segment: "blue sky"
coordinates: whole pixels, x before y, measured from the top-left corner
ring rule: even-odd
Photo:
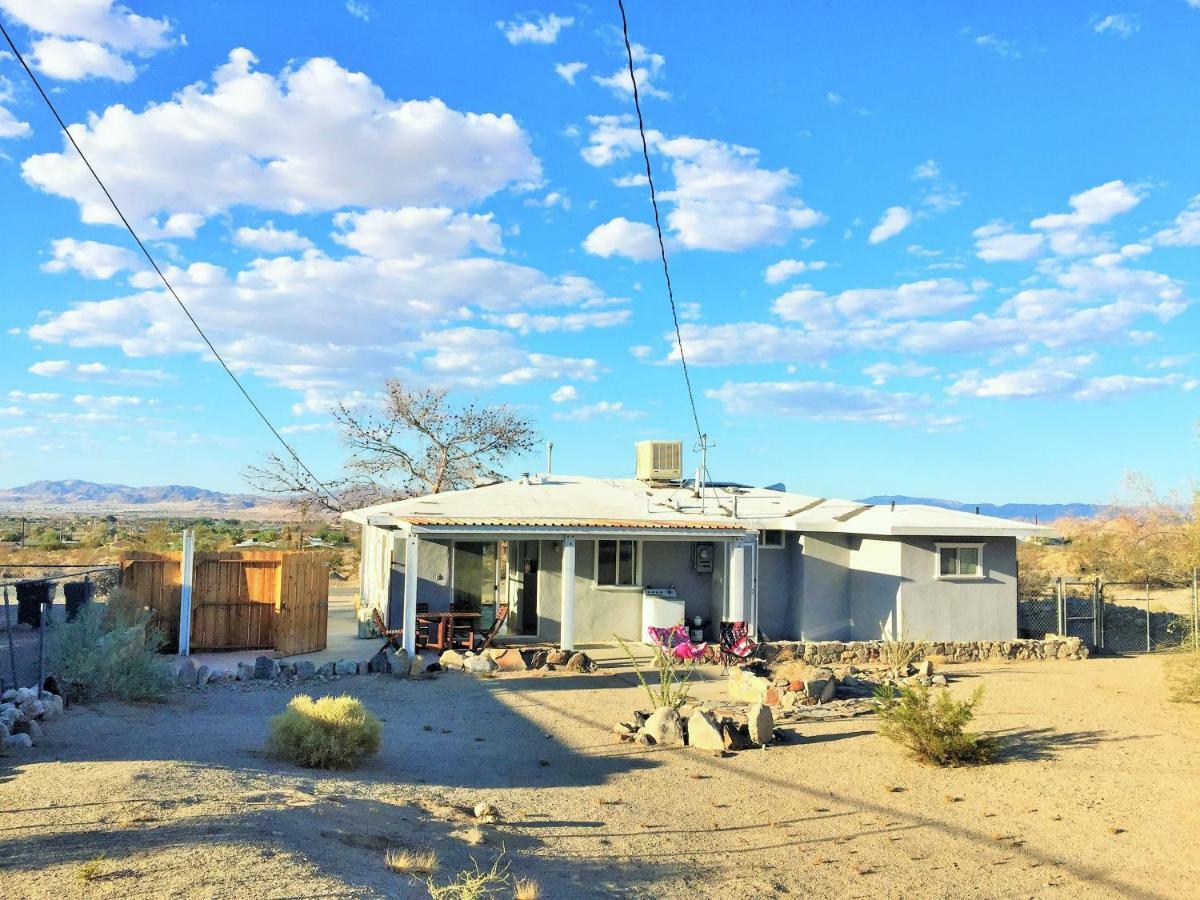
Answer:
[[[1200,54],[1200,1],[1033,4],[762,3],[735,12],[723,3],[631,3],[629,11],[673,274],[702,425],[713,439],[712,474],[828,496],[906,493],[968,500],[1104,500],[1118,493],[1126,470],[1142,471],[1164,489],[1192,487],[1200,362],[1193,296],[1200,273]],[[0,14],[97,166],[221,351],[314,469],[334,474],[342,454],[324,411],[339,398],[370,405],[388,375],[523,409],[555,443],[556,469],[596,475],[630,474],[638,437],[694,439],[653,235],[615,5],[439,4],[436,11],[386,2],[269,3],[0,0]],[[240,471],[272,448],[271,439],[139,261],[11,57],[0,58],[0,251],[5,280],[0,326],[0,484],[61,477],[243,489]],[[541,467],[541,453],[512,470]]]

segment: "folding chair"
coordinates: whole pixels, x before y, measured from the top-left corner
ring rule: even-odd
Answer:
[[[749,658],[758,646],[749,636],[749,630],[747,621],[721,621],[720,626],[720,645],[719,649],[720,657],[723,668],[728,669],[729,665]]]

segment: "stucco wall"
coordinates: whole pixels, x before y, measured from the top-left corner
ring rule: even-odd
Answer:
[[[794,634],[805,640],[849,640],[851,629],[849,549],[847,536],[838,534],[804,534],[802,538],[804,561],[799,573],[802,585],[799,595],[799,609],[793,611],[793,619],[798,621]]]
[[[641,640],[641,590],[598,587],[593,584],[595,541],[588,539],[576,540],[576,561],[574,635],[575,643],[612,642],[614,634],[630,641]],[[539,635],[542,640],[557,642],[561,639],[561,588],[562,554],[560,541],[543,541],[542,546],[542,559],[539,589]]]
[[[869,640],[883,637],[898,638],[901,633],[901,622],[904,614],[901,608],[901,586],[904,575],[900,543],[894,539],[852,536],[849,541],[850,589],[850,640]]]
[[[427,603],[430,611],[449,610],[451,601],[450,578],[449,542],[421,539],[418,546],[418,574],[417,603]],[[406,558],[406,537],[396,535],[394,543],[394,561],[389,589],[391,617],[388,622],[391,628],[401,627],[403,616],[404,565]]]
[[[785,533],[785,546],[781,548],[764,548],[760,546],[758,552],[758,627],[763,635],[773,640],[791,635],[790,607],[792,576],[792,548],[799,544],[799,536],[794,533]]]
[[[710,615],[713,576],[711,572],[701,574],[693,571],[693,541],[644,541],[642,545],[643,555],[643,581],[645,585],[655,587],[667,587],[674,585],[679,598],[684,600],[687,620],[698,615],[707,619]],[[720,550],[720,543],[713,542],[714,554]]]
[[[1017,637],[1016,540],[1011,537],[980,539],[921,537],[904,539],[901,543],[902,561],[905,582],[901,590],[903,615],[904,636],[911,639],[948,640],[962,641],[1012,639]],[[946,580],[936,578],[936,546],[938,542],[983,543],[982,565],[983,577],[979,579]]]

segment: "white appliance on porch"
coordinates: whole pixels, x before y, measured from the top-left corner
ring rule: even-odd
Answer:
[[[642,639],[644,643],[653,644],[646,630],[651,627],[670,628],[683,622],[685,615],[685,601],[677,598],[675,587],[662,588],[647,587],[642,590]]]

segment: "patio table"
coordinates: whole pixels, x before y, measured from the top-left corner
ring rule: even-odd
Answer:
[[[456,630],[467,627],[467,636],[464,641],[469,649],[474,649],[475,639],[475,622],[482,617],[482,613],[474,611],[452,610],[451,611],[423,612],[417,615],[416,619],[419,625],[427,626],[429,631],[426,646],[442,651],[453,648],[453,643]]]

